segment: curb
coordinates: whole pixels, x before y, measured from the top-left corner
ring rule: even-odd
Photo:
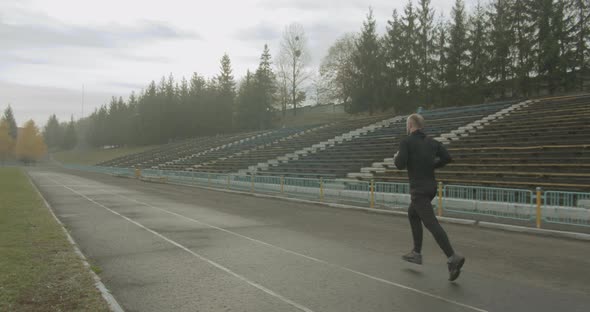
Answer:
[[[79,248],[77,244],[69,233],[66,229],[64,225],[58,218],[54,212],[52,207],[42,194],[36,185],[33,181],[28,172],[23,170],[29,181],[29,182],[38,195],[42,200],[44,204],[50,213],[62,229],[71,245],[83,264],[88,270],[92,277],[95,282],[95,286],[99,291],[104,300],[106,301],[109,307],[112,312],[124,312],[123,308],[119,304],[106,287],[99,277],[94,271],[90,269],[90,265],[84,255]]]
[[[542,236],[558,238],[563,238],[579,240],[590,241],[590,234],[563,231],[543,229],[532,228],[512,225],[503,224],[488,222],[479,222],[477,225],[483,228],[493,229],[519,233],[532,234]]]

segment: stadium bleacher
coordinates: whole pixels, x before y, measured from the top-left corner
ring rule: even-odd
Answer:
[[[427,123],[426,133],[445,142],[455,161],[437,172],[438,179],[448,184],[475,185],[531,189],[538,186],[548,189],[579,191],[590,191],[590,94],[533,100],[502,102],[422,111]],[[169,144],[144,152],[122,157],[100,164],[104,166],[130,167],[215,173],[235,173],[277,176],[336,179],[352,178],[388,182],[407,182],[407,172],[394,169],[391,159],[405,133],[405,119],[386,115],[348,119],[327,124],[197,138]]]
[[[98,164],[100,166],[125,167],[141,168],[143,169],[156,167],[161,164],[172,161],[190,155],[227,144],[238,143],[239,141],[254,137],[266,133],[264,132],[249,132],[247,133],[232,134],[204,137],[200,137],[167,144],[161,146],[157,148],[135,154],[128,155],[114,159]]]
[[[320,126],[315,125],[301,127],[285,128],[267,132],[252,138],[223,147],[218,147],[184,156],[182,155],[176,155],[180,157],[175,160],[168,163],[158,165],[157,168],[167,170],[192,170],[193,167],[203,163],[219,159],[223,159],[251,149],[256,149],[273,144],[281,140],[288,139],[290,136],[312,130]]]
[[[298,159],[278,164],[258,173],[262,175],[277,175],[299,177],[345,178],[349,173],[358,172],[362,168],[392,156],[395,152],[400,140],[405,134],[405,118],[398,122],[334,146],[303,157]],[[428,121],[428,131],[430,135],[436,136],[481,118],[512,104],[512,102],[498,103],[459,108],[447,108],[421,112]]]
[[[491,186],[529,189],[539,187],[555,190],[590,191],[590,95],[535,101],[530,105],[471,133],[467,136],[450,142],[447,146],[455,161],[437,172],[437,178],[444,183],[454,184]],[[385,172],[375,174],[374,180],[392,182],[407,182],[406,172],[389,167]]]
[[[302,149],[311,146],[316,143],[327,140],[339,135],[365,126],[386,118],[383,116],[372,116],[374,117],[356,118],[327,125],[322,128],[315,131],[309,131],[297,136],[265,146],[247,151],[245,151],[238,156],[224,159],[219,159],[211,162],[198,165],[194,167],[196,171],[214,173],[221,173],[236,172],[267,161]]]

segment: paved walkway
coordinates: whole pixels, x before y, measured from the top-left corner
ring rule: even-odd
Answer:
[[[34,181],[91,262],[102,269],[101,278],[122,306],[128,311],[413,311],[587,311],[590,304],[590,250],[588,242],[542,237],[448,224],[444,224],[455,248],[468,258],[464,271],[457,283],[448,282],[445,259],[429,234],[425,231],[424,266],[403,263],[398,257],[410,249],[412,243],[406,218],[373,214],[169,185],[154,184],[95,174],[39,168],[29,172]]]

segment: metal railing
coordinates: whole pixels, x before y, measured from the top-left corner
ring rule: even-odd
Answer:
[[[544,202],[541,214],[543,221],[550,223],[566,224],[570,225],[572,224],[582,226],[590,226],[590,193],[572,192],[568,192],[546,191],[544,194]]]
[[[484,215],[496,217],[520,220],[530,220],[535,217],[535,207],[533,201],[534,197],[533,192],[529,190],[472,186],[450,185],[445,185],[443,191],[443,211],[447,211],[464,214]]]
[[[410,204],[409,185],[405,183],[391,183],[342,179],[323,179],[237,174],[222,174],[201,172],[122,168],[72,165],[63,165],[67,168],[119,176],[140,178],[160,182],[209,187],[216,189],[223,189],[304,199],[323,202],[351,204],[372,208],[391,209],[404,209]],[[496,217],[528,222],[536,220],[537,227],[541,227],[541,222],[581,226],[590,226],[590,193],[554,191],[548,191],[504,188],[439,184],[438,192],[432,203],[439,216],[450,213],[456,215]]]

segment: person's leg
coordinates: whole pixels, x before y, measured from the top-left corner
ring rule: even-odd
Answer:
[[[423,235],[422,224],[420,218],[418,214],[414,208],[414,202],[412,201],[408,209],[408,215],[411,228],[414,246],[413,250],[409,253],[402,256],[402,260],[416,264],[422,264],[422,259],[421,252]]]
[[[446,233],[442,227],[439,223],[434,214],[433,208],[431,202],[434,196],[426,195],[419,194],[412,197],[413,208],[423,222],[425,227],[431,232],[436,241],[447,257],[451,257],[454,253],[453,249]]]
[[[411,228],[414,246],[414,252],[421,253],[422,244],[423,238],[423,230],[421,220],[419,215],[416,210],[414,206],[415,205],[414,201],[414,197],[412,194],[411,203],[408,209],[408,215]]]

